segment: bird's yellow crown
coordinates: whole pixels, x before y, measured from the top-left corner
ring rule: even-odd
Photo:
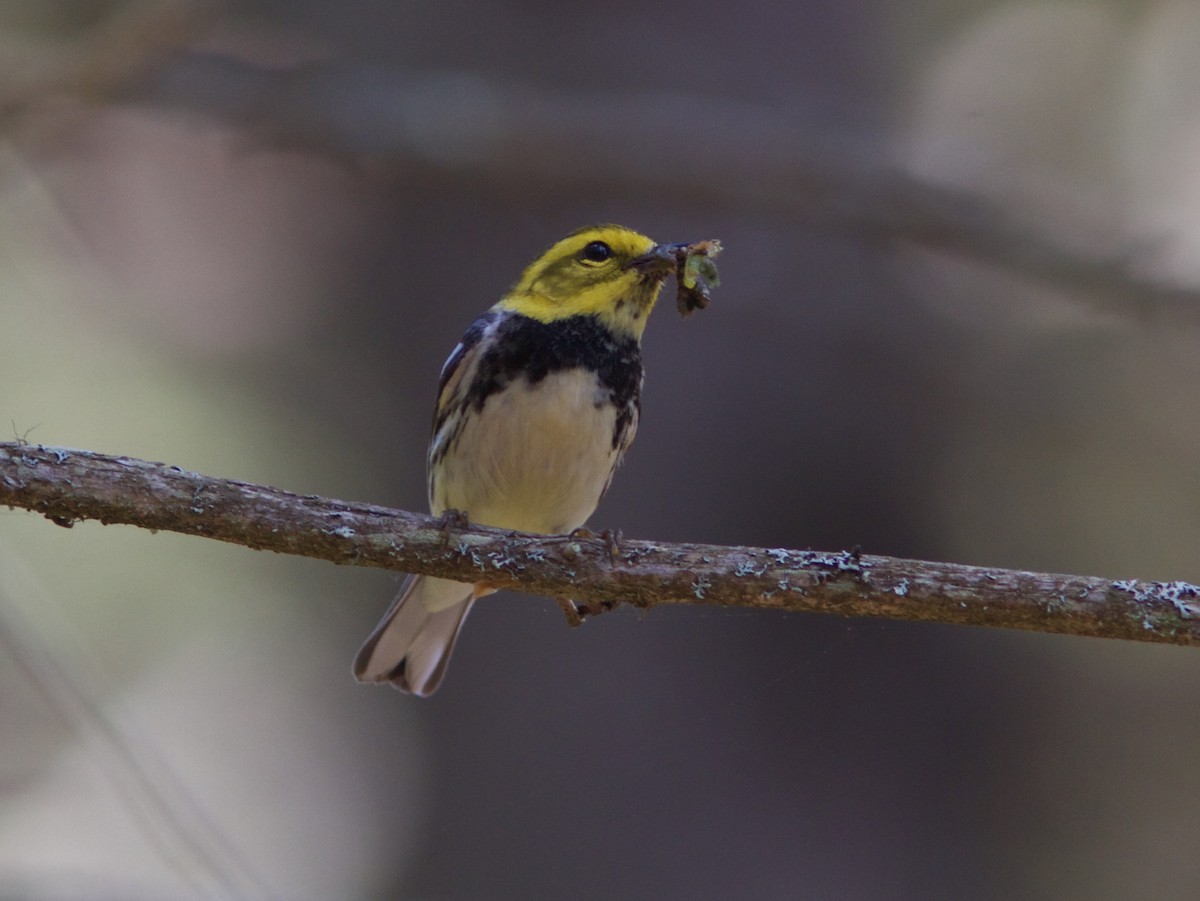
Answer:
[[[653,240],[633,230],[617,225],[597,225],[583,228],[554,243],[526,268],[519,279],[496,306],[545,322],[581,315],[595,315],[612,331],[640,338],[661,289],[665,272],[648,273],[628,264],[655,248]]]

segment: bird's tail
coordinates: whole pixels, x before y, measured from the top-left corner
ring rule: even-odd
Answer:
[[[471,584],[424,576],[410,576],[383,618],[361,648],[354,662],[354,675],[360,682],[389,683],[402,691],[424,696],[432,694],[440,683],[460,629],[477,593]]]

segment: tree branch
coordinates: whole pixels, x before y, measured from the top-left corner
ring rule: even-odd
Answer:
[[[427,574],[581,602],[585,613],[598,613],[623,603],[645,608],[667,604],[734,606],[916,621],[978,625],[1186,645],[1200,645],[1200,586],[1179,582],[1121,581],[869,556],[853,551],[834,552],[623,541],[614,547],[602,537],[532,535],[478,527],[444,527],[436,518],[377,506],[295,494],[268,487],[208,477],[174,467],[125,457],[0,441],[0,504],[35,511],[63,526],[90,519],[207,537],[251,548],[312,557],[337,563]]]
[[[187,49],[188,42],[213,15],[213,4],[137,3],[56,50],[43,48],[32,74],[0,85],[0,131],[9,130],[46,98],[65,95],[191,113],[241,130],[263,145],[297,148],[402,172],[508,186],[522,195],[563,189],[575,197],[583,186],[604,191],[606,197],[704,199],[706,207],[834,228],[875,241],[931,250],[994,266],[1058,288],[1079,292],[1096,308],[1139,320],[1149,315],[1195,323],[1200,309],[1200,287],[1159,269],[1155,260],[1172,235],[1120,232],[1110,218],[1077,214],[1070,228],[1050,231],[1040,215],[1024,212],[1004,198],[937,184],[911,174],[889,159],[887,135],[838,132],[793,110],[694,94],[587,94],[462,71],[423,73],[343,61],[314,62],[287,68]]]
[[[1089,305],[1131,318],[1162,316],[1196,322],[1200,288],[1154,270],[1154,260],[1170,235],[1114,233],[1111,219],[1096,220],[1079,212],[1071,226],[1051,234],[1041,216],[1020,211],[1009,200],[929,182],[902,169],[878,149],[890,145],[886,135],[837,132],[792,111],[692,94],[587,94],[492,78],[466,71],[422,74],[387,68],[317,62],[281,71],[226,56],[193,52],[177,56],[150,81],[129,85],[126,100],[189,112],[245,129],[265,145],[306,149],[344,159],[381,162],[399,171],[444,172],[459,183],[472,178],[519,187],[523,195],[565,188],[573,197],[586,185],[613,197],[703,199],[709,211],[747,212],[837,229],[872,240],[947,253],[993,266],[1067,290],[1083,292]]]

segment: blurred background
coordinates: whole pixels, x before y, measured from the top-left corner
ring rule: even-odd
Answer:
[[[545,245],[584,223],[616,220],[667,242],[719,237],[727,246],[712,307],[683,322],[665,302],[647,332],[642,432],[593,523],[637,538],[834,549],[1100,576],[1200,580],[1200,8],[1187,0],[628,4],[268,0],[203,4],[117,0],[8,0],[0,11],[0,430],[36,442],[131,455],[298,491],[424,510],[424,454],[437,371],[463,330]],[[646,898],[1096,899],[1195,896],[1200,891],[1197,651],[999,631],[707,609],[622,610],[570,631],[553,603],[505,593],[476,607],[441,692],[428,702],[352,682],[350,659],[397,589],[399,577],[95,523],[64,530],[27,513],[0,510],[0,896],[11,898],[581,899]]]

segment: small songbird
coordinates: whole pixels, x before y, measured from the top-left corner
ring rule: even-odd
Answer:
[[[657,245],[650,238],[622,226],[601,225],[583,228],[555,243],[530,264],[507,294],[469,328],[442,368],[427,461],[429,504],[434,515],[458,510],[474,524],[545,534],[567,533],[583,526],[605,492],[638,427],[643,370],[639,340],[668,273],[676,271],[678,249],[688,245]],[[355,659],[354,674],[362,682],[389,683],[404,691],[427,697],[437,689],[466,615],[475,599],[494,591],[485,583],[469,584],[419,575],[410,577]]]

